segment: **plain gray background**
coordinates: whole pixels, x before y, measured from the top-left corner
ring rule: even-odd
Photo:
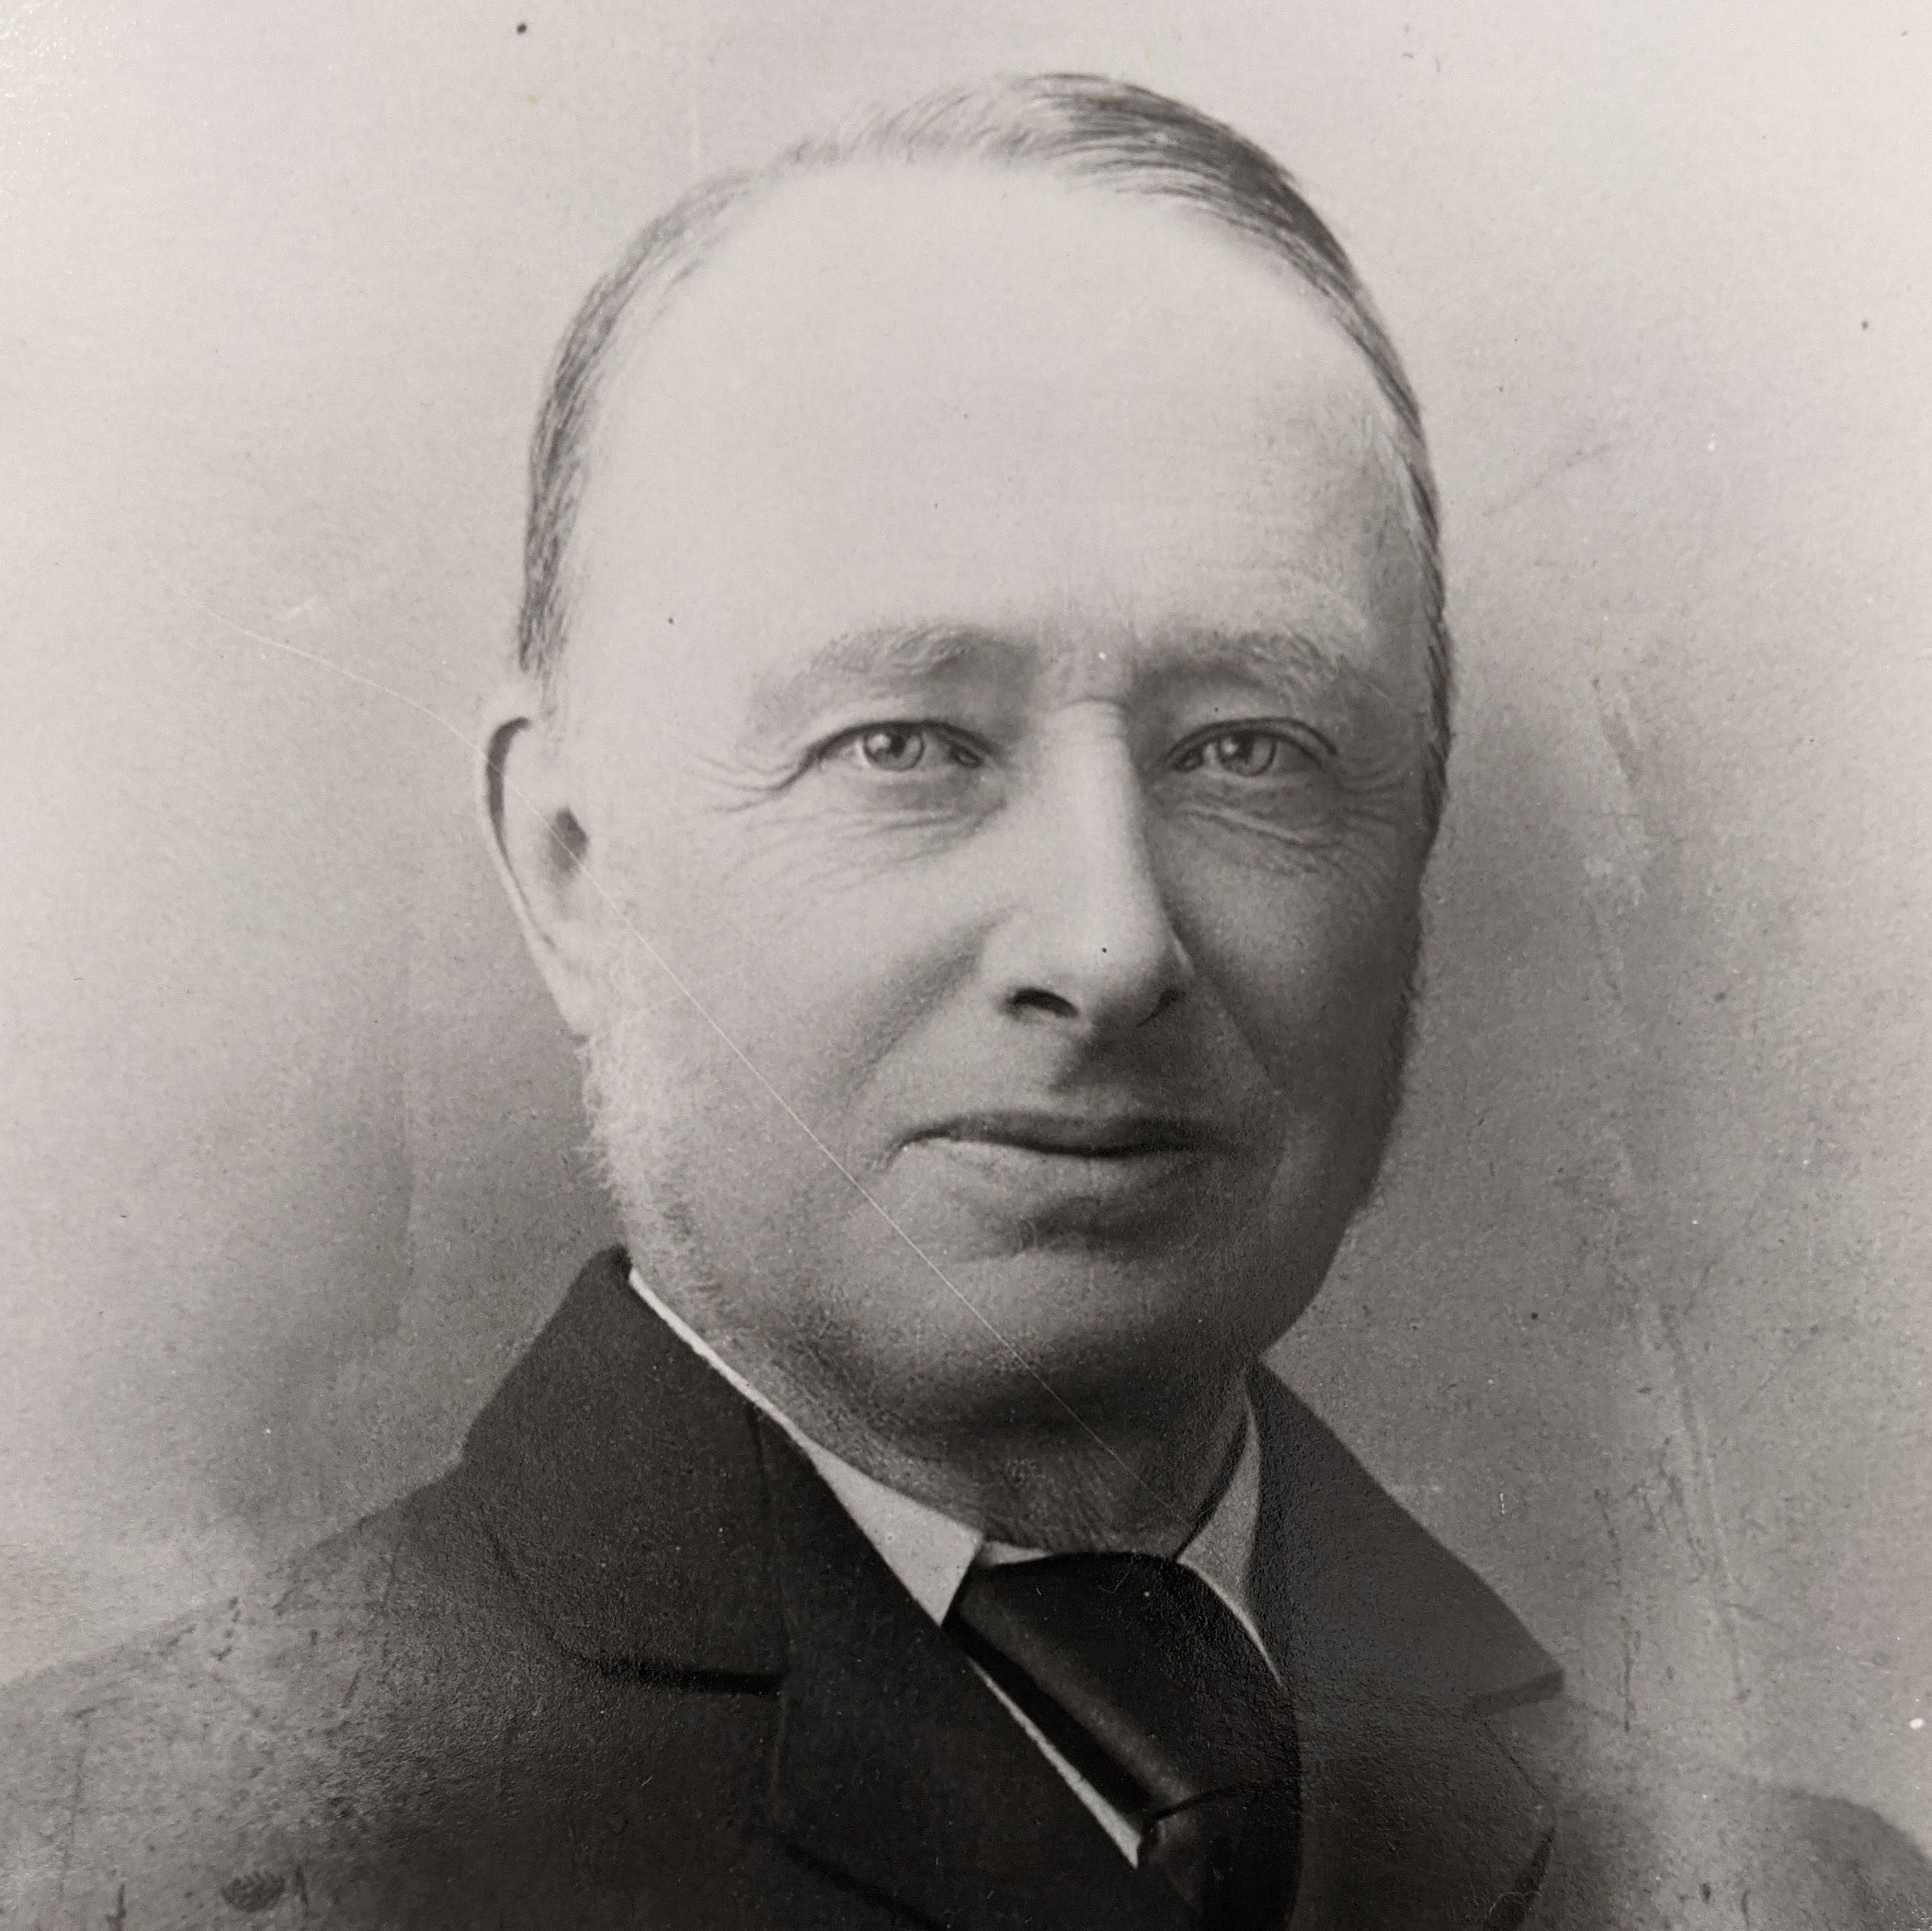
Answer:
[[[1090,67],[1148,82],[1231,118],[1283,156],[1351,245],[1412,364],[1440,464],[1464,693],[1452,812],[1432,885],[1431,984],[1408,1124],[1382,1202],[1282,1360],[1381,1477],[1525,1614],[1592,1705],[1753,1771],[1863,1800],[1931,1839],[1932,1605],[1926,835],[1932,706],[1932,328],[1927,327],[1932,16],[1904,1],[1611,0],[1200,6],[1182,0],[819,1],[28,5],[0,10],[0,539],[6,743],[0,755],[0,1676],[100,1646],[351,1517],[428,1473],[608,1224],[581,1159],[574,1070],[472,829],[472,721],[513,623],[524,446],[548,352],[584,288],[641,221],[695,176],[874,97],[994,68]]]

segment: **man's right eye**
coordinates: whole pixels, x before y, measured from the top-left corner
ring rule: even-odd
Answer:
[[[891,722],[866,726],[846,733],[827,746],[821,755],[822,763],[847,763],[885,775],[905,774],[928,762],[938,764],[942,758],[958,767],[976,767],[982,762],[979,755],[964,744],[919,723]]]

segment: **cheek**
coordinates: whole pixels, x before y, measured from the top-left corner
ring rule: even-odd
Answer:
[[[1188,896],[1191,917],[1188,941],[1247,1046],[1275,1085],[1297,1103],[1351,1104],[1365,1080],[1379,1079],[1401,1013],[1414,960],[1417,896],[1408,869],[1337,853],[1314,857],[1290,875],[1262,878],[1252,872],[1197,866]]]
[[[648,885],[628,915],[634,930],[649,938],[655,980],[683,1010],[680,1027],[729,1079],[747,1072],[820,1133],[835,1136],[850,1101],[900,1039],[953,991],[961,969],[955,911],[912,872],[881,877],[811,843],[733,838],[696,824],[654,838],[622,868],[626,882]]]

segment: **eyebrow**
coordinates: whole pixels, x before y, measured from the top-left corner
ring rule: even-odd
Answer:
[[[1233,671],[1306,680],[1310,673],[1340,687],[1360,686],[1387,694],[1382,681],[1375,673],[1349,661],[1334,648],[1301,631],[1288,629],[1228,630],[1210,629],[1182,630],[1156,640],[1149,646],[1150,660],[1156,670],[1176,668]]]
[[[826,641],[801,661],[761,679],[752,705],[754,727],[760,730],[794,721],[825,686],[912,683],[965,665],[991,663],[1017,669],[1036,657],[1038,646],[1027,636],[965,623],[941,622],[922,625],[877,627],[844,633]],[[1305,688],[1312,681],[1347,698],[1365,698],[1383,707],[1398,701],[1383,677],[1302,632],[1286,629],[1230,630],[1189,627],[1165,632],[1130,644],[1154,678],[1179,673],[1233,673]]]
[[[956,622],[903,627],[889,626],[851,631],[832,638],[813,651],[802,662],[774,672],[760,680],[753,699],[753,722],[758,729],[792,721],[821,687],[918,681],[965,664],[994,658],[1017,663],[1031,654],[1029,646],[1017,636]]]

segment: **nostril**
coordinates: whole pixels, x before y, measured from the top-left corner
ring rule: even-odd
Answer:
[[[1021,988],[1010,995],[1009,1005],[1017,1013],[1032,1012],[1057,1018],[1069,1019],[1077,1017],[1077,1011],[1073,1003],[1061,995],[1041,988]]]

